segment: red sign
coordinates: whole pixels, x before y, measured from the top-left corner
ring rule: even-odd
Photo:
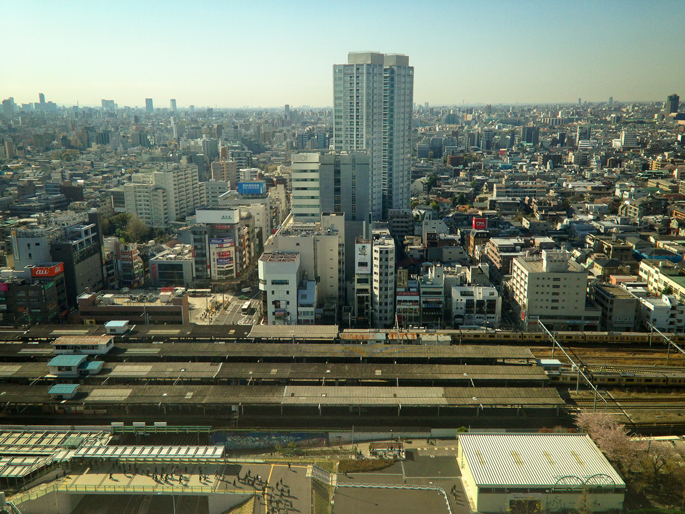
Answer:
[[[61,262],[52,266],[44,267],[38,266],[31,268],[31,276],[34,278],[39,278],[54,277],[59,274],[64,272],[64,264]]]
[[[485,218],[475,218],[474,216],[472,224],[472,228],[478,230],[486,230],[487,228],[487,219]]]

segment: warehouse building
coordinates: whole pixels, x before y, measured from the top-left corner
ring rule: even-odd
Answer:
[[[583,507],[594,512],[617,512],[622,511],[626,485],[590,438],[583,434],[459,434],[457,460],[462,473],[462,482],[472,510],[482,513],[519,512],[555,512]]]

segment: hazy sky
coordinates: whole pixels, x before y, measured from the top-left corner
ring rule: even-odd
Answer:
[[[14,97],[17,103],[36,102],[40,91],[57,104],[100,105],[100,99],[112,99],[121,106],[143,106],[145,97],[153,98],[155,107],[169,107],[169,98],[176,98],[180,108],[190,105],[226,107],[300,105],[323,106],[332,105],[332,64],[346,62],[348,51],[373,51],[408,54],[415,69],[415,102],[432,104],[574,102],[580,97],[587,101],[663,100],[673,92],[685,97],[685,30],[685,0],[444,1],[270,1],[244,0],[238,1],[0,0],[3,50],[0,54],[0,98]]]

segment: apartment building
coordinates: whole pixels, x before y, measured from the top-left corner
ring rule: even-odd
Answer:
[[[620,332],[631,332],[637,329],[639,325],[639,303],[638,299],[624,288],[616,285],[600,283],[594,283],[590,288],[590,297],[601,309],[600,330]]]
[[[681,276],[675,264],[668,261],[641,260],[638,273],[640,280],[646,283],[650,293],[657,294],[673,294],[680,302],[685,303],[685,276]]]
[[[200,206],[200,189],[197,166],[191,165],[172,164],[166,165],[161,169],[152,168],[144,169],[132,175],[131,182],[123,186],[125,199],[126,213],[137,216],[147,225],[154,228],[167,228],[172,221],[183,220],[195,213],[196,208]]]

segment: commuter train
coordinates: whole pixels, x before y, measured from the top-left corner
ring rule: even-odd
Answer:
[[[633,345],[643,347],[651,344],[658,344],[663,343],[662,336],[657,333],[641,332],[588,332],[560,331],[555,333],[555,337],[560,344],[577,344],[581,345],[606,344],[629,346]],[[483,330],[439,330],[438,334],[451,335],[453,343],[484,342],[490,341],[499,344],[512,344],[523,343],[535,346],[549,344],[549,336],[544,332],[530,332]],[[685,333],[667,334],[673,343],[680,344],[685,344]]]

